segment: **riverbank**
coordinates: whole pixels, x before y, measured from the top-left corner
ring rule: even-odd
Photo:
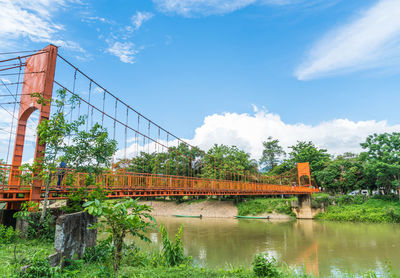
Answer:
[[[329,204],[324,204],[326,207],[326,212],[315,215],[315,219],[323,220],[338,221],[364,222],[369,223],[400,223],[400,201],[388,198],[371,198],[359,196],[354,197],[346,196],[335,198],[329,201]]]
[[[290,202],[285,199],[263,199],[245,200],[239,204],[235,205],[234,201],[228,200],[220,200],[222,201],[215,200],[202,199],[179,203],[172,201],[140,201],[139,203],[148,205],[153,208],[152,215],[155,216],[162,216],[185,215],[195,216],[202,215],[202,217],[211,218],[233,218],[237,215],[254,215],[268,217],[271,219],[282,220],[287,220],[291,219]]]
[[[114,277],[112,266],[112,258],[109,247],[103,244],[99,244],[95,248],[89,249],[82,259],[67,262],[67,266],[64,268],[50,266],[47,257],[51,252],[52,246],[35,240],[29,240],[21,239],[15,244],[0,244],[0,277],[23,277],[27,278],[40,277],[58,277],[62,278],[73,277],[89,278],[94,277]],[[200,267],[189,261],[181,265],[172,267],[165,264],[162,259],[162,255],[160,252],[154,253],[137,250],[133,252],[129,248],[124,253],[122,263],[117,277],[147,277],[151,278],[155,277],[166,278],[189,277],[201,278],[218,277],[231,277],[254,278],[258,277],[253,267],[239,267],[232,265],[218,268]],[[310,278],[315,277],[311,274],[305,274],[305,267],[292,268],[288,266],[283,262],[267,264],[268,273],[272,273],[275,275],[267,277],[284,278],[290,278],[295,277]],[[337,273],[334,277],[378,277],[373,271],[369,271],[361,274]],[[388,271],[379,277],[396,277],[388,267]],[[26,272],[21,272],[21,268],[27,265],[31,265]],[[14,257],[14,248],[16,251],[16,257]]]

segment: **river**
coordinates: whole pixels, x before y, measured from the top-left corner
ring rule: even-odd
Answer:
[[[301,220],[286,222],[281,222],[262,220],[241,220],[221,218],[217,219],[209,218],[202,219],[163,217],[157,217],[157,222],[164,224],[171,237],[176,233],[180,225],[184,225],[183,241],[186,255],[192,256],[196,264],[211,267],[250,266],[255,253],[264,252],[291,266],[299,266],[304,268],[309,272],[321,277],[330,276],[337,276],[339,272],[361,273],[371,269],[381,273],[389,263],[395,272],[400,274],[400,225],[392,224],[375,224],[323,222],[308,220]],[[161,240],[159,232],[153,231],[148,234],[153,242],[151,247],[143,248],[160,248]]]

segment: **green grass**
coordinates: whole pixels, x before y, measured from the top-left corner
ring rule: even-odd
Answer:
[[[159,254],[155,254],[143,252],[140,252],[132,257],[126,257],[118,273],[118,277],[139,277],[143,278],[148,277],[172,278],[185,277],[206,278],[229,277],[256,278],[252,268],[243,268],[231,267],[227,269],[218,269],[199,267],[188,264],[173,267],[169,267],[162,264],[159,259],[155,260],[155,258],[159,258]],[[22,266],[29,264],[34,261],[34,258],[46,258],[49,254],[53,253],[53,245],[33,240],[27,240],[21,239],[16,246],[16,254],[17,260],[14,259],[14,244],[2,244],[0,247],[0,277],[19,277],[18,273]],[[114,277],[113,274],[111,261],[103,260],[97,263],[86,263],[82,260],[76,260],[63,270],[56,268],[43,268],[48,277],[78,277],[82,278],[103,277]],[[276,267],[278,275],[277,278],[314,277],[310,275],[304,274],[304,270],[300,269],[295,270],[284,264]],[[340,274],[340,277],[377,277],[374,272],[369,271],[363,275],[347,274],[346,273]],[[398,277],[389,272],[383,277]],[[41,276],[28,276],[31,277],[43,277]]]
[[[6,277],[17,268],[29,264],[32,258],[36,256],[47,256],[54,253],[54,243],[43,242],[36,240],[29,240],[21,239],[15,244],[0,244],[0,277]]]
[[[352,203],[346,202],[340,199],[336,200],[337,205],[331,205],[327,207],[327,211],[325,213],[321,213],[316,216],[316,219],[339,221],[365,222],[378,223],[400,223],[400,202],[396,200],[388,200],[373,198],[367,198],[364,200],[358,200],[359,198]]]
[[[295,216],[291,209],[291,201],[296,200],[296,198],[283,199],[275,198],[256,198],[254,199],[248,199],[244,201],[237,204],[238,211],[238,215],[244,216],[249,215],[258,215],[268,213],[274,213],[272,212],[280,213],[292,216]]]

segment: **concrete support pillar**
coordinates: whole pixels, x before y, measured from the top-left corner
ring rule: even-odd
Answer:
[[[311,195],[309,194],[305,194],[303,195],[298,195],[298,206],[293,210],[295,213],[298,219],[313,219],[313,212],[311,206]]]

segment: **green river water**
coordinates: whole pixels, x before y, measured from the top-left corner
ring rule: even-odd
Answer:
[[[389,264],[395,273],[400,273],[400,225],[392,224],[375,224],[323,222],[308,220],[301,220],[286,222],[281,222],[262,220],[211,219],[213,218],[198,219],[166,217],[156,217],[157,222],[164,224],[171,237],[176,233],[182,223],[184,227],[183,241],[186,255],[192,256],[196,264],[211,267],[247,266],[251,265],[254,254],[264,252],[291,266],[299,266],[321,277],[338,275],[339,272],[361,273],[371,269],[380,272]],[[149,246],[141,243],[142,248],[160,248],[161,239],[159,232],[153,231],[149,235],[153,243]]]

